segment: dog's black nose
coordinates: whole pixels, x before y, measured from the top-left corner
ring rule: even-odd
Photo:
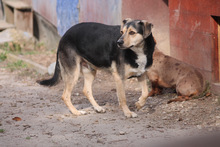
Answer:
[[[120,38],[117,42],[118,45],[120,46],[124,44],[124,41],[121,39]]]

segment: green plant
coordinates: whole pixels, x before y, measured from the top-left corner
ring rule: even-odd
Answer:
[[[30,140],[32,138],[28,136],[28,137],[25,138],[28,140]]]
[[[35,50],[40,50],[44,48],[45,48],[45,46],[43,42],[35,42],[34,49]]]
[[[8,58],[7,57],[6,51],[5,53],[1,53],[0,56],[0,62],[4,61]]]
[[[7,42],[6,41],[3,45],[3,49],[5,50],[9,50],[9,43]]]
[[[4,133],[6,131],[4,129],[0,129],[0,133]]]
[[[6,43],[0,45],[0,48],[6,51],[11,52],[16,52],[20,53],[22,50],[21,44],[14,42],[9,42],[11,43],[6,42]]]
[[[26,68],[27,66],[28,65],[21,60],[18,60],[18,61],[10,63],[7,64],[7,68],[10,68],[12,72],[13,71],[17,69]]]
[[[21,52],[21,45],[18,43],[12,42],[11,52],[12,51],[17,52]]]

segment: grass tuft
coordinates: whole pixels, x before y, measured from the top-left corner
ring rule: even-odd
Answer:
[[[27,68],[27,64],[21,60],[17,60],[19,61],[9,63],[7,64],[7,68],[11,69],[11,71],[17,70],[18,69]]]
[[[0,56],[0,62],[2,62],[6,60],[7,58],[7,56],[6,51],[5,53],[1,53]]]

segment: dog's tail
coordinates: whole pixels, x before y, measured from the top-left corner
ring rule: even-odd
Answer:
[[[196,99],[206,96],[207,97],[211,95],[210,85],[211,84],[207,81],[204,82],[203,90],[200,94],[192,97],[192,99]]]
[[[41,85],[48,86],[54,86],[59,83],[59,82],[61,78],[61,74],[60,67],[58,59],[58,53],[57,55],[57,59],[55,67],[55,71],[53,77],[49,79],[40,81],[36,81]]]

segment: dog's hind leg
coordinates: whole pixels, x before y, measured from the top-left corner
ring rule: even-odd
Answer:
[[[142,94],[139,99],[139,101],[135,103],[137,109],[139,110],[140,109],[145,105],[147,97],[148,97],[148,88],[147,84],[146,75],[144,74],[140,77],[138,77],[138,81],[140,84],[142,88]]]
[[[76,61],[76,66],[72,69],[63,69],[61,65],[61,74],[64,81],[65,86],[64,91],[62,97],[62,98],[69,109],[74,115],[81,115],[87,113],[83,111],[78,111],[73,105],[71,101],[71,93],[73,88],[77,82],[79,77],[80,71],[80,65],[79,60],[77,63]]]
[[[86,67],[82,66],[82,72],[84,76],[84,85],[83,92],[84,94],[93,106],[96,111],[100,113],[104,113],[105,111],[105,109],[98,105],[93,96],[92,91],[92,84],[96,74],[96,70],[89,68],[91,67]]]

